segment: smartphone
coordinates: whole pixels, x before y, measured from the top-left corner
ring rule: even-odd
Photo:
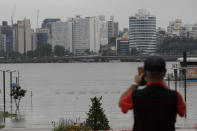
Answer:
[[[140,85],[146,85],[147,81],[146,83],[145,76],[144,67],[138,67],[138,73],[139,75],[143,74],[142,79]]]

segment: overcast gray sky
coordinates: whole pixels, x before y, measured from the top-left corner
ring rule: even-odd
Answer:
[[[165,28],[168,25],[169,21],[173,20],[177,18],[181,18],[184,24],[197,23],[197,0],[1,0],[0,5],[0,21],[4,20],[8,20],[10,23],[10,18],[13,11],[14,4],[16,5],[15,20],[23,19],[25,17],[31,19],[32,27],[36,27],[37,11],[39,8],[39,26],[44,18],[60,18],[65,21],[68,17],[72,17],[76,15],[89,16],[105,15],[108,20],[110,15],[114,15],[116,21],[120,22],[120,28],[128,27],[128,19],[130,15],[134,15],[138,9],[147,9],[150,13],[155,15],[157,18],[157,25]]]

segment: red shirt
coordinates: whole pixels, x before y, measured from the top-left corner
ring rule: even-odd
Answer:
[[[133,109],[133,102],[132,93],[134,92],[130,92],[129,94],[121,98],[120,103],[120,107],[123,113],[127,113],[129,109]],[[178,100],[177,109],[178,112],[177,113],[182,117],[185,115],[186,111],[186,105],[180,93],[178,92],[177,91],[178,96]],[[164,82],[149,82],[148,81],[147,86],[156,85],[160,85],[164,87],[164,88],[168,88]]]

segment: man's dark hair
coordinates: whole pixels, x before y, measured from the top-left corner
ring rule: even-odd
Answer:
[[[151,56],[147,58],[144,63],[144,69],[147,74],[147,71],[149,75],[154,78],[161,77],[165,76],[166,70],[166,65],[165,61],[162,57],[158,56]]]

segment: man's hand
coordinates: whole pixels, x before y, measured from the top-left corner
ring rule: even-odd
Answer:
[[[126,90],[121,96],[121,98],[125,96],[129,93],[135,90],[136,88],[137,90],[137,88],[140,84],[142,80],[143,74],[139,74],[141,75],[136,75],[135,78],[135,83],[137,84],[132,84],[129,89]]]
[[[135,76],[135,80],[136,84],[140,85],[142,81],[142,78],[144,74],[143,72],[142,74],[138,75]]]

